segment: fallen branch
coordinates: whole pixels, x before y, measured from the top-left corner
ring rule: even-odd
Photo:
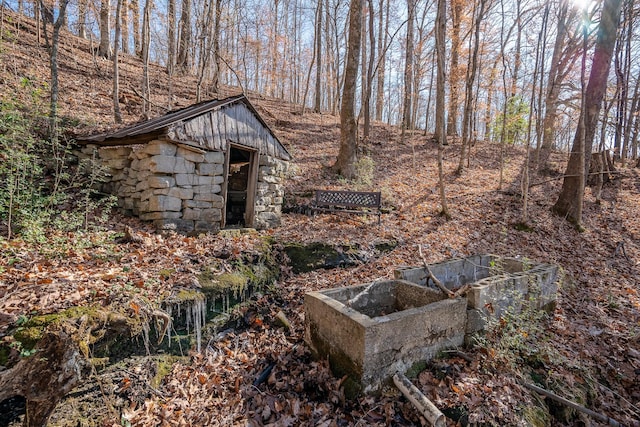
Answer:
[[[592,417],[601,422],[606,423],[611,426],[620,426],[621,424],[615,420],[603,414],[598,413],[576,403],[561,397],[549,391],[529,383],[525,383],[524,387],[534,391],[542,395],[552,399],[556,401],[574,409],[578,411],[586,414]]]
[[[442,292],[448,295],[449,298],[455,298],[454,293],[444,286],[441,281],[437,278],[435,276],[430,269],[423,254],[421,249],[421,245],[418,245],[418,251],[423,263],[423,265],[428,274],[431,279]]]
[[[452,299],[457,298],[464,294],[466,294],[469,289],[469,285],[466,284],[454,292],[448,289],[433,273],[430,269],[422,252],[420,244],[418,246],[419,254],[423,262],[423,265],[428,274],[431,279],[441,291],[448,295],[448,297]]]
[[[404,374],[398,373],[393,376],[394,383],[401,392],[427,420],[433,427],[444,427],[446,424],[445,417],[439,409],[415,386],[411,382]]]

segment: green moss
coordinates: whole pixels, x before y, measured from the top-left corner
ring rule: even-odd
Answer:
[[[98,311],[96,307],[86,306],[80,306],[78,307],[73,307],[57,313],[35,316],[28,319],[19,327],[13,333],[14,338],[18,341],[23,349],[28,350],[33,349],[41,338],[48,327],[66,320],[73,319],[78,319],[84,316],[91,318],[95,317]]]
[[[10,353],[10,349],[3,345],[1,346],[0,347],[0,366],[6,366],[8,363]]]
[[[156,364],[157,370],[155,375],[151,382],[152,387],[159,388],[162,381],[167,375],[171,373],[174,364],[181,361],[188,361],[188,358],[172,355],[164,355],[156,358]]]
[[[232,291],[240,291],[244,290],[249,282],[249,278],[244,274],[237,272],[233,272],[231,273],[225,273],[218,275],[214,277],[211,283],[211,287],[222,292],[231,290]]]
[[[338,251],[334,246],[318,242],[305,245],[293,243],[286,244],[284,249],[290,260],[291,267],[294,273],[302,273],[311,271],[322,268],[334,268],[349,263],[349,258],[347,254],[351,248],[346,248],[342,251]]]
[[[427,365],[426,361],[422,360],[415,363],[407,370],[405,374],[407,378],[411,379],[415,379],[420,373],[426,369]]]
[[[170,298],[170,302],[180,303],[196,301],[204,299],[204,294],[200,290],[196,289],[181,289],[175,295]]]
[[[14,333],[14,337],[16,341],[20,342],[23,349],[30,350],[34,348],[39,340],[43,337],[44,328],[32,327],[26,327],[24,328],[20,328]]]
[[[537,406],[525,407],[522,414],[524,420],[528,426],[535,427],[545,427],[550,425],[551,420],[551,416],[547,410]]]

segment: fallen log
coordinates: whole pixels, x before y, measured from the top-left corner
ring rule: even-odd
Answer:
[[[38,342],[33,355],[21,359],[15,366],[0,373],[0,401],[16,396],[25,397],[27,409],[23,427],[45,427],[51,414],[61,399],[77,386],[83,377],[89,374],[89,365],[73,336],[73,328],[66,328],[64,324],[59,330],[47,331],[43,338]]]
[[[433,427],[444,427],[446,424],[445,417],[439,409],[415,386],[411,382],[404,374],[398,373],[393,376],[394,384],[402,393],[426,419]]]

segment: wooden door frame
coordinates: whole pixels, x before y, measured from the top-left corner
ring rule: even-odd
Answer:
[[[228,195],[228,184],[230,163],[231,149],[233,148],[244,151],[249,153],[249,172],[247,178],[246,199],[244,219],[245,227],[255,227],[255,204],[257,188],[257,183],[259,164],[259,150],[241,145],[227,140],[227,147],[225,155],[224,168],[224,180],[222,184],[222,192],[224,204],[222,210],[221,229],[226,226],[226,215]]]
[[[245,227],[255,228],[255,208],[259,162],[259,150],[244,150],[250,152],[249,169],[247,188],[247,192],[245,214]]]

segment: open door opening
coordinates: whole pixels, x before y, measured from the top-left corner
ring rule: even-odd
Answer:
[[[231,144],[228,154],[227,181],[225,215],[225,227],[253,227],[253,217],[255,193],[255,186],[257,159],[256,152],[242,149]]]

